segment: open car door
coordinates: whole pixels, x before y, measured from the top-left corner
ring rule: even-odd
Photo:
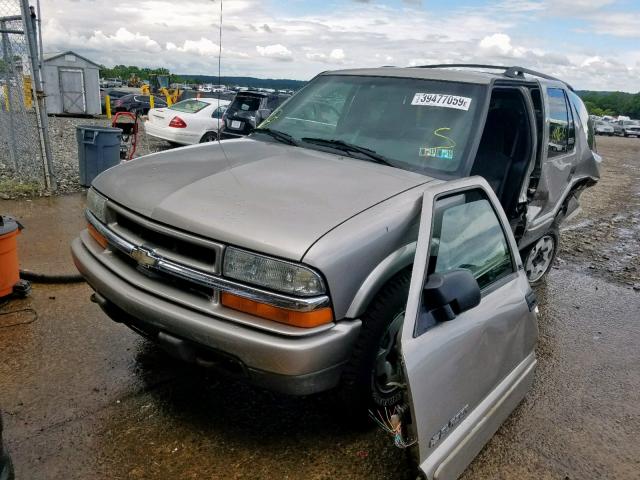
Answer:
[[[534,350],[538,332],[535,299],[523,269],[517,246],[502,208],[488,183],[482,177],[470,177],[427,188],[424,195],[421,222],[405,317],[399,340],[407,388],[406,392],[411,418],[405,434],[417,442],[418,468],[430,479],[453,479],[458,477],[522,399],[531,385],[536,360]]]

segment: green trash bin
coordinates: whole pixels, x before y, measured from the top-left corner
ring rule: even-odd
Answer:
[[[86,187],[90,186],[94,178],[102,172],[116,165],[120,162],[120,147],[122,134],[122,130],[118,128],[87,125],[76,126],[76,135],[78,150],[79,172],[80,184]]]

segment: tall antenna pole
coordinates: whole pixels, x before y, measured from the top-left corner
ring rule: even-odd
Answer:
[[[218,84],[221,85],[221,66],[222,44],[222,33],[223,11],[223,2],[224,1],[220,0],[220,13],[219,36],[219,47],[218,70]],[[219,96],[218,94],[218,98],[219,100]]]
[[[220,7],[219,30],[219,46],[218,69],[218,90],[220,89],[221,81],[221,67],[222,45],[222,31],[223,9],[223,0],[220,0]],[[218,129],[217,138],[219,144],[220,140],[221,127],[220,123],[225,119],[221,116],[218,120]],[[221,92],[219,90],[217,93],[217,111],[219,116],[220,108],[220,96]],[[225,155],[226,158],[226,152]]]

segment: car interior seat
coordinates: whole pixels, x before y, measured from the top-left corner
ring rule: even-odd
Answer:
[[[488,182],[500,200],[504,189],[506,177],[511,167],[512,160],[505,152],[505,139],[507,131],[510,127],[512,116],[508,110],[501,108],[496,108],[489,111],[474,164],[472,168],[471,175],[482,175]]]

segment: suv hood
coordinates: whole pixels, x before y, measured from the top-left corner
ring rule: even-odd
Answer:
[[[249,139],[241,139],[182,148],[142,157],[107,170],[94,180],[93,185],[98,191],[117,203],[152,220],[215,240],[294,260],[300,260],[308,248],[321,236],[344,221],[370,207],[415,186],[428,182],[430,177],[365,161],[308,149]]]

